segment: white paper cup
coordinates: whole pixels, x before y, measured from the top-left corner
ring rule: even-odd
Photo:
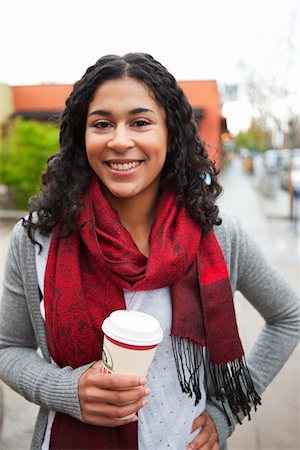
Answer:
[[[117,310],[112,313],[109,317],[105,319],[102,325],[102,329],[104,333],[102,360],[104,368],[103,372],[112,373],[117,373],[133,375],[146,376],[155,353],[157,346],[163,339],[163,332],[158,321],[153,317],[147,314],[137,311]]]

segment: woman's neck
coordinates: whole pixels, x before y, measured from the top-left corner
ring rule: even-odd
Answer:
[[[104,194],[110,206],[118,212],[120,221],[130,234],[139,249],[145,256],[149,257],[149,238],[152,225],[154,221],[158,197],[158,193],[150,195],[139,195],[128,198],[119,198],[112,196],[107,190]]]

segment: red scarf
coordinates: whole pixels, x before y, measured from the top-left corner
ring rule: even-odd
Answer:
[[[177,207],[176,197],[169,189],[165,190],[160,198],[150,236],[150,253],[148,258],[141,254],[130,235],[120,222],[118,214],[110,207],[102,193],[97,177],[93,177],[89,188],[83,198],[83,207],[78,218],[79,229],[66,238],[59,238],[57,228],[51,241],[45,276],[45,302],[47,342],[51,356],[60,367],[68,366],[75,368],[101,358],[103,337],[101,326],[104,320],[114,310],[126,308],[122,289],[134,290],[150,290],[170,286],[172,301],[172,325],[171,334],[179,381],[184,392],[195,395],[196,404],[200,399],[199,370],[201,360],[204,356],[208,384],[212,384],[212,391],[207,393],[217,396],[223,404],[225,398],[229,400],[231,408],[236,415],[241,410],[249,414],[251,399],[256,405],[259,401],[243,359],[243,350],[238,334],[233,304],[232,293],[225,261],[213,231],[203,236],[201,229],[188,213],[185,207]],[[137,423],[115,428],[97,427],[82,423],[68,415],[57,413],[53,424],[50,449],[137,449]],[[191,372],[182,370],[182,361],[186,361],[191,346],[195,357],[190,362]],[[202,350],[203,346],[207,350],[203,357]]]

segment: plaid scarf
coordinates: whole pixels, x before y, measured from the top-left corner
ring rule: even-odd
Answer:
[[[77,220],[78,229],[66,237],[59,237],[60,226],[55,229],[51,242],[45,276],[45,302],[47,342],[51,356],[60,367],[70,366],[75,368],[101,358],[103,338],[101,326],[104,320],[113,310],[126,309],[123,290],[150,290],[170,286],[172,302],[172,321],[171,336],[179,383],[183,392],[194,397],[196,405],[200,399],[199,372],[202,362],[205,368],[207,395],[216,397],[223,406],[227,399],[232,412],[238,417],[238,413],[249,414],[251,403],[255,406],[260,400],[255,390],[245,363],[243,351],[237,329],[231,288],[226,265],[221,249],[212,230],[203,237],[201,229],[184,207],[178,207],[176,198],[171,189],[164,190],[159,201],[149,240],[150,253],[148,258],[139,251],[131,236],[121,223],[117,212],[111,208],[103,195],[96,175],[82,199],[83,206]],[[98,427],[82,423],[65,414],[56,413],[51,436],[50,449],[137,449],[137,423],[115,428]]]

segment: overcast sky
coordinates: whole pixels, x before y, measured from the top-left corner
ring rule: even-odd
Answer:
[[[30,0],[0,0],[1,10],[0,29],[0,81],[13,85],[44,83],[72,83],[82,76],[88,66],[92,65],[100,56],[110,53],[121,54],[134,51],[148,52],[165,65],[178,80],[199,79],[215,79],[220,83],[240,83],[243,76],[240,69],[242,63],[269,78],[282,71],[285,77],[291,68],[287,82],[296,84],[300,78],[299,60],[291,57],[291,49],[299,58],[300,38],[300,13],[299,2],[295,0],[241,0],[231,1],[199,0],[191,1],[151,0],[125,0],[121,1],[109,0]]]

